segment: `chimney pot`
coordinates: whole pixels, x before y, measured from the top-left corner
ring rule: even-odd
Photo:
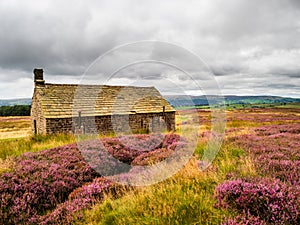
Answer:
[[[39,69],[35,68],[33,72],[34,74],[34,80],[35,84],[44,84],[45,82],[43,76],[43,69]]]

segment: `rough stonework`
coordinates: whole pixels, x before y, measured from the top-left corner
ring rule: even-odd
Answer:
[[[158,131],[162,130],[175,131],[175,110],[161,95],[154,87],[113,86],[103,85],[85,85],[63,84],[53,84],[45,83],[42,69],[34,69],[35,84],[34,93],[32,99],[31,116],[32,132],[36,134],[67,133],[119,133],[146,131]]]

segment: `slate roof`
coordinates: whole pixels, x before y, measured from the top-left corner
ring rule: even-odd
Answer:
[[[152,87],[119,86],[97,85],[86,85],[64,84],[51,84],[47,83],[43,85],[36,85],[34,94],[41,104],[45,118],[68,118],[73,116],[78,116],[78,111],[81,111],[81,116],[94,116],[109,115],[124,114],[147,113],[158,113],[163,111],[163,106],[165,106],[165,112],[175,112],[175,109],[164,99],[156,88]]]

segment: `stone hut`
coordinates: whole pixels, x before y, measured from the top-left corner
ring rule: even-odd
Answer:
[[[45,83],[42,69],[34,69],[34,93],[32,98],[31,115],[32,133],[37,134],[66,133],[101,133],[136,132],[145,130],[154,132],[161,129],[171,131],[175,131],[175,109],[164,99],[156,88],[152,87],[120,86],[96,85],[58,84]]]

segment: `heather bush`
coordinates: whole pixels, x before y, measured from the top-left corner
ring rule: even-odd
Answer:
[[[253,158],[256,166],[263,176],[269,176],[281,179],[281,181],[288,182],[293,185],[300,185],[300,151],[299,153],[300,145],[300,124],[294,123],[296,124],[280,125],[274,125],[264,126],[254,129],[254,133],[240,136],[239,138],[234,140],[235,143],[247,150]]]
[[[167,134],[153,133],[153,134],[146,135],[148,134],[132,135],[126,135],[118,137],[118,140],[121,142],[131,150],[135,151],[144,152],[148,152],[161,147],[165,139],[169,139],[172,135],[173,134]]]
[[[5,224],[14,224],[27,223],[30,218],[44,213],[48,210],[52,209],[58,204],[66,200],[69,193],[86,182],[90,181],[97,176],[96,172],[90,167],[85,162],[75,145],[69,145],[64,147],[51,149],[35,153],[27,153],[16,159],[15,171],[8,173],[3,173],[0,179],[0,196],[1,200],[0,205],[0,223]]]
[[[258,217],[268,223],[275,224],[299,224],[300,220],[300,191],[299,187],[293,187],[274,179],[256,178],[254,179],[240,179],[227,181],[219,185],[216,189],[216,196],[218,200],[217,206],[220,207],[231,208],[237,210],[242,214],[248,213],[254,217]]]
[[[159,151],[164,145],[169,153],[177,149],[177,145],[182,147],[184,143],[179,143],[180,137],[174,134],[160,135],[154,135],[146,135],[126,136],[111,138],[105,138],[98,140],[87,141],[77,144],[67,145],[63,147],[59,147],[34,153],[26,153],[16,159],[14,171],[7,173],[3,173],[0,177],[0,223],[5,224],[33,224],[45,222],[45,224],[54,224],[62,222],[63,218],[67,216],[66,221],[71,221],[72,213],[88,207],[96,201],[100,200],[103,196],[102,191],[115,186],[116,185],[102,179],[96,179],[93,183],[86,185],[69,195],[75,189],[101,175],[112,175],[127,172],[130,170],[132,162],[138,157],[144,154]],[[161,156],[161,155],[156,158],[161,160],[166,158],[169,155]],[[124,164],[119,164],[120,160]],[[99,174],[99,171],[104,173]]]
[[[116,184],[104,178],[96,178],[90,183],[88,183],[74,190],[69,196],[68,200],[63,203],[59,204],[54,210],[40,217],[32,218],[30,222],[37,224],[45,225],[56,224],[73,224],[74,220],[78,220],[83,216],[81,210],[89,208],[94,204],[103,201],[105,195],[110,194],[117,197],[124,193],[127,187]]]
[[[128,172],[130,168],[130,165],[125,163],[130,157],[131,162],[134,158],[133,153],[127,150],[122,147],[120,147],[119,143],[115,142],[116,146],[111,145],[108,147],[104,147],[102,142],[98,140],[94,140],[92,141],[88,141],[80,144],[80,150],[84,158],[94,170],[98,172],[102,176],[108,176]],[[123,157],[123,163],[119,159]]]
[[[170,156],[173,152],[173,150],[164,148],[160,148],[162,149],[157,149],[153,151],[148,153],[144,153],[137,157],[132,161],[131,165],[136,166],[142,166],[151,165],[156,163],[162,161]]]
[[[141,166],[152,165],[156,163],[164,160],[171,156],[174,157],[180,157],[181,152],[179,151],[186,147],[186,143],[184,142],[175,142],[180,140],[178,139],[176,140],[175,138],[169,138],[171,139],[164,141],[166,142],[162,145],[166,147],[165,148],[161,148],[153,150],[154,151],[144,153],[138,156],[132,161],[131,165],[134,166]]]
[[[223,225],[266,225],[266,222],[257,217],[249,215],[250,214],[244,214],[237,216],[233,218],[229,218],[220,224]]]
[[[172,145],[176,144],[181,141],[184,142],[183,138],[178,135],[174,134],[169,134],[168,136],[167,134],[163,140],[162,145],[161,147],[163,148],[167,148]]]
[[[228,138],[229,140],[246,150],[252,158],[257,170],[263,178],[243,180],[239,179],[235,176],[226,176],[236,180],[226,182],[218,186],[217,191],[219,206],[223,206],[239,211],[240,215],[232,219],[228,219],[224,224],[262,224],[266,223],[277,224],[299,224],[300,186],[300,124],[290,122],[299,120],[299,116],[292,114],[276,113],[266,111],[263,115],[248,114],[242,115],[237,114],[235,119],[248,120],[250,121],[254,119],[262,124],[274,123],[275,124],[261,126],[253,129],[250,133]]]
[[[280,123],[287,123],[287,122],[299,120],[299,116],[295,114],[300,112],[300,110],[295,108],[294,112],[290,108],[288,111],[285,109],[273,108],[275,109],[252,109],[240,111],[236,111],[232,112],[227,116],[227,120],[230,124],[231,121],[246,121],[258,123],[259,125],[263,124]]]
[[[152,134],[150,135],[143,134],[139,135],[129,135],[112,138],[105,138],[101,140],[104,146],[106,151],[108,152],[115,158],[122,162],[129,164],[137,157],[142,154],[158,149],[162,148],[166,148],[169,146],[176,144],[182,139],[179,135],[175,134],[165,134],[167,135],[159,134]],[[173,148],[174,150],[174,145]]]
[[[180,136],[175,134],[168,134],[164,135],[160,134],[154,134],[152,135],[145,135],[123,136],[111,138],[104,138],[100,140],[87,141],[80,144],[80,150],[86,161],[99,173],[104,176],[114,175],[128,172],[131,168],[131,166],[138,165],[149,165],[163,160],[170,156],[173,151],[176,150],[182,149],[186,144]],[[139,162],[141,160],[144,162]]]

